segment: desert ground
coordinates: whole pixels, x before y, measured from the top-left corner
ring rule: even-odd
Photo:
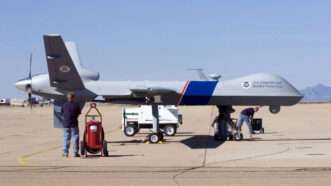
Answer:
[[[180,111],[183,115],[184,121],[175,137],[166,137],[164,144],[145,144],[144,140],[148,131],[129,138],[124,136],[120,128],[122,106],[99,105],[104,117],[104,126],[110,152],[110,157],[91,157],[86,159],[69,157],[70,158],[62,158],[62,129],[53,129],[52,118],[52,107],[36,107],[31,110],[27,108],[0,107],[0,185],[62,185],[78,186],[87,185],[331,185],[331,123],[328,117],[331,113],[331,104],[300,104],[292,107],[283,107],[279,114],[270,114],[266,106],[255,116],[263,119],[265,134],[257,134],[251,139],[246,139],[242,141],[228,141],[223,143],[214,141],[211,123],[218,112],[215,107],[179,107]],[[237,117],[242,107],[234,107],[237,111],[232,117]],[[83,114],[80,119],[81,129],[79,133],[83,133]],[[244,128],[244,134],[247,138],[247,128]],[[88,109],[86,105],[82,113]]]

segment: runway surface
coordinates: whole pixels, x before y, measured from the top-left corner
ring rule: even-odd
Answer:
[[[144,144],[146,133],[140,134],[130,138],[124,136],[120,130],[121,114],[121,106],[99,106],[104,116],[104,126],[107,134],[108,146],[110,150],[110,157],[105,158],[93,157],[86,159],[61,157],[62,141],[62,130],[52,128],[52,108],[35,108],[31,111],[26,108],[20,108],[0,107],[1,128],[0,133],[0,185],[142,185],[331,185],[331,126],[328,118],[331,108],[331,104],[310,104],[284,108],[279,115],[268,114],[267,107],[262,109],[256,116],[264,119],[265,134],[255,135],[253,139],[249,139],[239,142],[231,141],[223,143],[214,141],[212,136],[213,132],[210,126],[217,112],[215,107],[179,107],[184,116],[184,124],[180,128],[176,137],[167,137],[164,144]],[[243,109],[238,106],[237,111]],[[84,117],[80,117],[81,123]],[[237,117],[238,112],[233,115]]]

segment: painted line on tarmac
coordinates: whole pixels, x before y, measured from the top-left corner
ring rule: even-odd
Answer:
[[[232,162],[248,160],[256,159],[260,158],[269,157],[285,153],[290,151],[291,149],[290,147],[286,147],[286,149],[284,146],[284,149],[273,152],[268,153],[260,154],[249,156],[238,158],[226,160],[216,161],[207,163],[206,166],[209,166],[221,163],[223,164]]]
[[[12,152],[7,151],[9,152],[4,152],[0,153],[0,155],[6,155]]]
[[[45,149],[38,151],[28,154],[21,156],[18,158],[18,163],[22,166],[27,166],[28,164],[28,159],[32,157],[32,156],[39,155],[43,153],[44,153],[57,149],[62,147],[60,146],[57,146],[53,147]]]

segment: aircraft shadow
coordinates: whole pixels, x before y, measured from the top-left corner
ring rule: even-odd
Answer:
[[[184,144],[190,148],[193,149],[213,149],[217,148],[225,142],[223,141],[218,141],[214,140],[214,136],[204,135],[196,135],[189,138],[185,139],[181,141],[180,142]]]

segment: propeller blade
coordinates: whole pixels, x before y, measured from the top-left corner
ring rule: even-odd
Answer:
[[[32,79],[32,53],[30,53],[29,64],[29,79],[33,80]]]

